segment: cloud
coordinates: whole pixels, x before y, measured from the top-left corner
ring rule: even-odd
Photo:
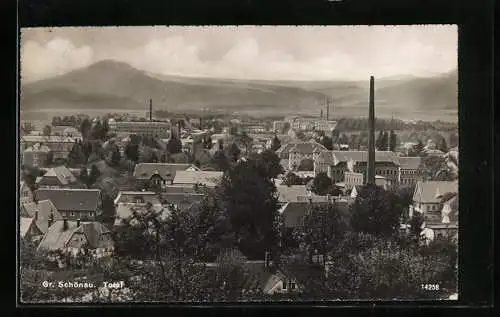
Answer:
[[[92,44],[83,40],[84,46],[77,47],[67,40],[70,36],[57,37],[43,45],[28,40],[22,47],[22,72],[26,78],[35,79],[58,75],[103,59],[113,59],[125,62],[139,69],[154,73],[193,76],[261,79],[277,80],[284,79],[311,80],[358,80],[373,75],[380,77],[403,75],[414,75],[419,76],[445,72],[456,68],[456,34],[444,29],[439,31],[428,28],[379,27],[375,28],[329,28],[311,29],[291,28],[280,33],[277,29],[267,30],[257,29],[253,32],[227,28],[213,29],[181,29],[174,32],[168,28],[144,30],[141,36],[126,29],[120,31],[120,36],[102,29],[100,40],[93,40]],[[123,45],[126,35],[133,38],[144,37],[141,44]],[[199,56],[211,56],[204,59]]]
[[[93,50],[90,46],[75,47],[70,41],[57,37],[43,45],[33,41],[28,41],[22,45],[20,55],[21,60],[20,65],[21,75],[23,80],[30,81],[63,74],[74,69],[86,66],[93,62]]]

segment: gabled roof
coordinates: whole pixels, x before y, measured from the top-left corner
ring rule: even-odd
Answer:
[[[46,182],[50,182],[50,179],[56,179],[59,184],[62,185],[68,185],[77,182],[77,180],[75,176],[69,171],[69,169],[64,166],[60,166],[52,168],[51,168],[43,175],[38,183],[42,185]]]
[[[289,186],[283,185],[278,185],[276,187],[278,194],[278,201],[281,202],[294,202],[298,201],[297,197],[302,195],[303,196],[308,195],[309,191],[307,190],[306,185],[293,185]]]
[[[281,159],[289,159],[289,154],[292,150],[293,149],[301,153],[308,154],[312,154],[316,148],[320,150],[327,150],[324,146],[316,142],[300,142],[295,141],[282,145],[276,152],[276,153],[280,158]]]
[[[451,193],[458,192],[458,181],[419,181],[416,186],[415,193],[413,199],[422,203],[441,203],[439,196],[446,193]]]
[[[63,218],[54,205],[50,200],[43,200],[36,203],[29,203],[21,205],[21,217],[37,218],[36,223],[38,227],[42,232],[42,233],[46,233],[48,229],[48,223],[51,213],[53,216],[53,220],[56,221],[61,220]]]
[[[335,158],[332,165],[336,165],[340,162],[346,162],[352,160],[355,162],[368,162],[368,151],[332,151],[332,153]],[[396,165],[400,165],[398,156],[394,152],[390,151],[375,151],[375,162],[383,162],[392,163]]]
[[[91,249],[112,247],[114,245],[111,239],[102,239],[103,236],[111,237],[111,231],[105,226],[98,222],[81,222],[79,227],[76,221],[67,221],[68,228],[64,231],[64,220],[60,220],[55,222],[49,229],[38,246],[38,250],[56,250],[65,248],[72,237],[76,233],[80,233],[84,234],[88,242],[88,247]]]
[[[192,193],[162,193],[161,195],[162,199],[166,200],[169,203],[188,205],[201,201],[205,196],[204,194]]]
[[[59,211],[96,211],[101,194],[100,189],[51,189],[44,189],[39,189],[35,192],[35,196],[39,201],[47,199],[53,201],[52,202]]]
[[[173,183],[176,184],[193,184],[191,185],[199,184],[203,184],[211,187],[216,186],[218,181],[222,178],[224,172],[212,171],[178,171],[175,176]]]
[[[401,169],[414,170],[415,170],[421,167],[422,165],[422,161],[421,157],[399,157],[399,160]]]
[[[37,226],[33,218],[21,217],[20,220],[20,235],[23,239],[25,237],[29,230],[31,226]],[[39,228],[37,228],[40,234],[43,234]]]
[[[199,170],[195,165],[191,164],[185,164],[163,163],[140,163],[135,166],[134,175],[135,179],[145,180],[150,179],[153,175],[157,174],[164,179],[173,179],[178,171],[184,171],[190,169]]]
[[[133,211],[136,210],[140,214],[141,212],[145,212],[147,203],[119,203],[116,209],[116,214],[115,219],[114,226],[118,226],[123,225],[123,220],[130,219],[133,215]],[[170,210],[164,207],[158,203],[154,203],[156,204],[151,204],[151,208],[160,215],[161,218],[166,219],[170,214]]]

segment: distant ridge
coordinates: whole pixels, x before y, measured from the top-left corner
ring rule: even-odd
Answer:
[[[194,110],[206,107],[218,108],[236,112],[255,111],[280,114],[302,112],[311,114],[311,110],[319,113],[319,107],[324,106],[326,98],[332,98],[337,109],[353,109],[366,107],[368,82],[338,81],[274,81],[186,77],[182,76],[152,74],[135,68],[126,63],[112,60],[104,60],[53,78],[22,84],[20,104],[24,111],[50,109],[123,109],[140,110],[145,109],[146,101],[151,97],[154,101],[156,109],[185,110]],[[380,79],[376,81],[376,94],[378,106],[411,111],[437,111],[457,109],[457,70],[445,74],[427,78],[413,77]]]

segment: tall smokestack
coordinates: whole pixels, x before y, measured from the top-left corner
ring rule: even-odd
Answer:
[[[152,107],[152,99],[150,99],[149,102],[149,118],[151,122],[152,120],[152,110],[153,112]]]
[[[323,118],[323,109],[321,109],[320,114],[320,118]]]
[[[326,119],[329,120],[329,107],[330,109],[329,104],[329,100],[327,99],[326,114]]]
[[[369,107],[369,111],[368,126],[369,130],[368,132],[369,136],[368,143],[368,162],[367,179],[366,184],[375,184],[375,111],[374,106],[375,108],[374,101],[374,78],[372,75],[370,78],[370,86]]]

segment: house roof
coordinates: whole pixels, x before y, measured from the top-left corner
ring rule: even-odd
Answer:
[[[34,144],[36,145],[31,146],[24,150],[24,152],[43,152],[47,153],[51,151],[50,150],[46,145],[41,145],[37,143],[38,144]]]
[[[162,199],[166,200],[167,202],[177,204],[181,204],[187,206],[189,206],[194,203],[197,202],[201,201],[205,196],[204,194],[192,193],[162,193],[161,195]]]
[[[163,163],[140,163],[135,166],[134,173],[134,177],[141,180],[145,180],[150,179],[153,175],[157,174],[164,179],[173,179],[178,171],[184,171],[191,168],[196,170],[200,170],[193,164],[185,164]]]
[[[306,187],[306,185],[291,185],[293,186],[280,185],[276,186],[276,187],[278,194],[278,201],[281,202],[294,202],[298,201],[297,197],[303,195],[301,196],[305,196],[309,194],[309,192]]]
[[[295,141],[282,145],[276,152],[276,153],[280,158],[281,159],[287,159],[289,158],[289,154],[292,150],[292,149],[301,153],[306,154],[312,154],[316,148],[320,150],[326,150],[326,148],[322,145],[316,142],[300,142]]]
[[[122,203],[135,203],[137,199],[140,199],[146,203],[148,202],[153,204],[157,204],[161,203],[155,192],[147,191],[120,191],[115,199],[115,204]]]
[[[21,217],[28,217],[33,218],[36,216],[37,219],[36,223],[38,227],[42,232],[42,233],[46,233],[48,229],[48,223],[51,213],[54,221],[61,220],[63,218],[54,205],[50,200],[43,200],[36,203],[29,203],[21,205]]]
[[[71,126],[52,126],[51,129],[51,134],[53,134],[60,133],[58,134],[68,133],[75,134],[80,132],[75,128]]]
[[[91,249],[112,247],[113,243],[111,239],[102,239],[103,235],[111,236],[110,230],[105,226],[98,222],[81,222],[79,227],[76,221],[67,221],[68,229],[64,231],[64,220],[60,220],[55,222],[49,229],[38,246],[38,250],[56,250],[65,248],[72,237],[76,233],[83,233],[88,241],[88,247]]]
[[[346,162],[352,160],[355,162],[368,162],[368,151],[332,151],[333,155],[335,158],[334,165],[336,165],[340,162]],[[389,151],[375,151],[375,162],[389,162],[399,166],[399,161],[398,157],[395,152]]]
[[[399,157],[399,161],[401,169],[415,170],[421,167],[422,162],[421,157]]]
[[[413,199],[422,203],[441,203],[439,196],[446,193],[452,192],[458,192],[458,181],[419,181],[416,186],[415,193]]]
[[[193,184],[191,185],[199,184],[203,184],[207,186],[216,186],[218,181],[222,178],[224,172],[212,171],[178,171],[175,176],[173,183],[176,184]]]
[[[99,189],[50,189],[43,188],[36,191],[35,195],[38,200],[43,200],[50,199],[52,202],[59,211],[65,210],[66,211],[94,211],[97,209],[98,203],[101,193]]]
[[[145,211],[144,207],[146,207],[148,203],[119,203],[116,209],[116,213],[114,225],[117,226],[123,225],[122,220],[128,219],[133,216],[133,211],[136,210],[139,214],[141,211]],[[154,211],[160,214],[163,219],[166,219],[170,214],[169,208],[165,208],[159,203],[154,203],[156,204],[151,204]]]
[[[21,217],[20,220],[20,236],[24,238],[29,230],[34,221],[34,219],[33,218]]]
[[[55,179],[62,185],[68,185],[76,182],[77,180],[75,176],[69,171],[69,169],[64,166],[57,166],[59,167],[50,168],[41,178],[38,183],[42,186],[45,181],[49,182],[50,178]]]
[[[194,186],[190,184],[186,185],[172,184],[174,185],[169,185],[165,186],[164,192],[167,193],[194,193]]]

